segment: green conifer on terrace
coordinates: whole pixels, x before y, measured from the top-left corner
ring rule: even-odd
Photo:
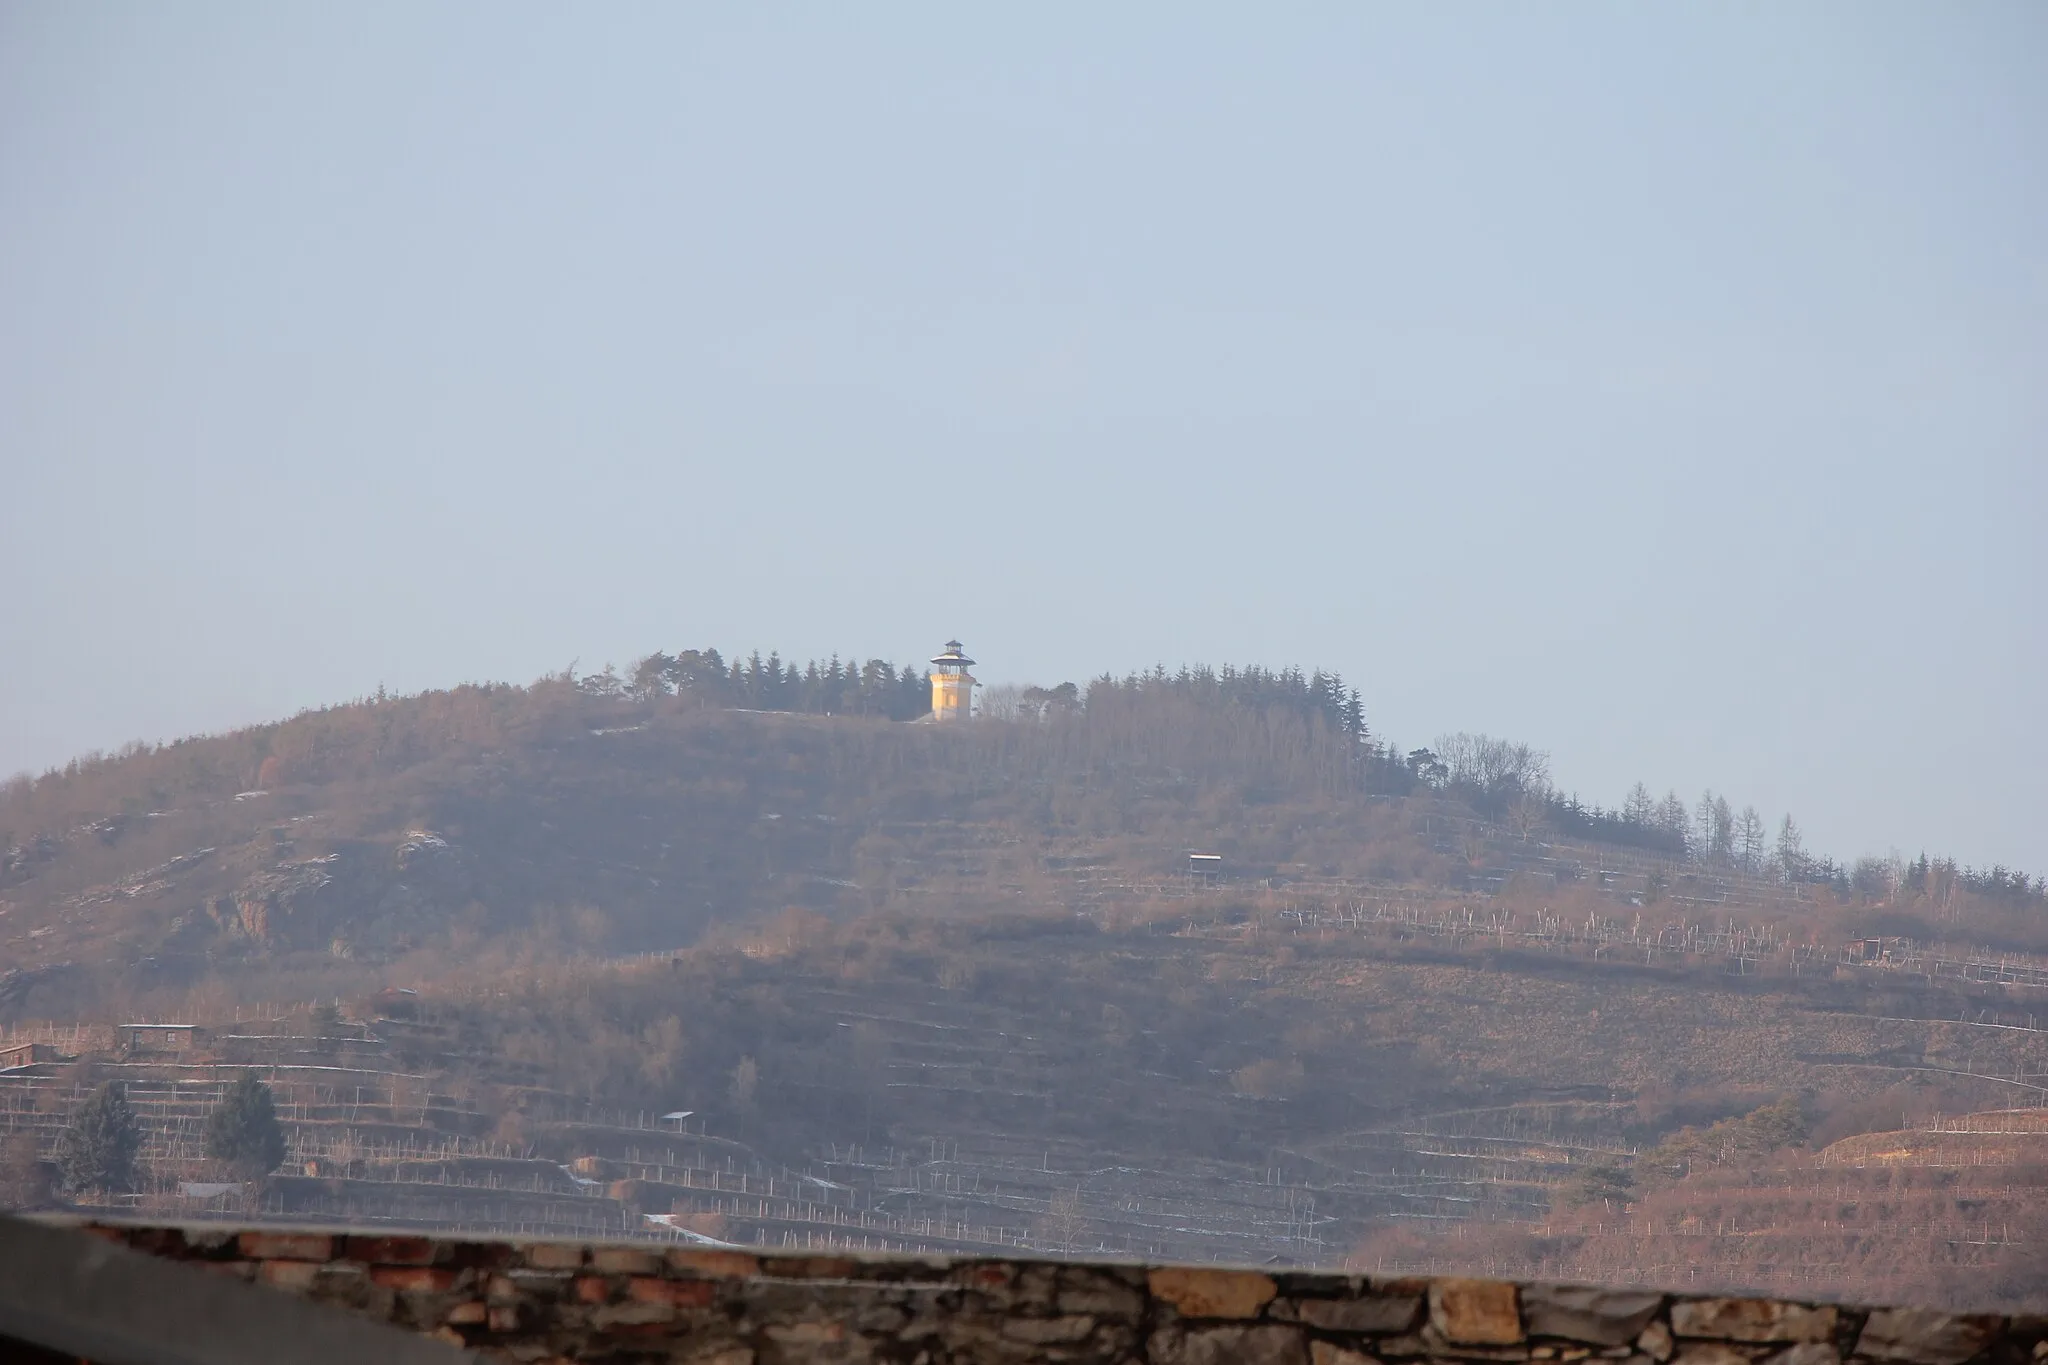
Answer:
[[[277,1168],[287,1154],[285,1138],[277,1117],[271,1089],[250,1072],[244,1072],[226,1091],[208,1118],[206,1129],[206,1154],[229,1167],[240,1179],[256,1180]]]
[[[142,1139],[134,1113],[118,1081],[102,1085],[79,1106],[59,1142],[58,1166],[64,1182],[70,1189],[115,1192],[131,1191],[136,1182],[136,1162]]]

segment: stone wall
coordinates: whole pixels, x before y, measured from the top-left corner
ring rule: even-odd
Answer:
[[[115,1242],[314,1298],[507,1359],[522,1361],[695,1361],[734,1365],[805,1361],[1171,1362],[1175,1365],[1368,1365],[1384,1363],[1617,1361],[1621,1365],[1966,1365],[2044,1365],[2048,1360],[2048,1318],[1959,1317],[1911,1307],[1860,1307],[1456,1279],[1382,1279],[1354,1275],[979,1259],[793,1257],[674,1245],[478,1241],[307,1230],[100,1225],[89,1229]]]

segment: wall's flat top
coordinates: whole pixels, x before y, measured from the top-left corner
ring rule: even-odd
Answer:
[[[1383,1279],[1354,1275],[1014,1260],[783,1256],[643,1243],[510,1242],[293,1229],[96,1224],[91,1230],[118,1243],[310,1296],[512,1360],[696,1360],[731,1365],[807,1360],[1157,1362],[1163,1365],[1370,1365],[1370,1361],[1577,1362],[1609,1359],[1627,1365],[1825,1365],[1861,1360],[1877,1365],[2041,1365],[2048,1360],[2048,1318],[1959,1317],[1917,1308],[1848,1306],[1458,1279]]]

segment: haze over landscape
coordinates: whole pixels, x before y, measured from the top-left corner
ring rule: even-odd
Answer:
[[[0,8],[0,776],[0,997],[0,1208],[70,1216],[642,1240],[677,1247],[1095,1258],[1526,1278],[2048,1311],[2048,536],[2048,13],[2035,5],[1309,9],[1281,13],[554,9],[545,6]],[[453,1339],[507,1346],[480,1304]]]
[[[1257,18],[1148,9],[1029,16],[621,11],[601,20],[535,8],[8,8],[0,21],[0,454],[1,772],[61,765],[76,753],[242,725],[350,696],[603,666],[673,641],[921,656],[949,631],[971,636],[993,681],[1044,681],[1226,657],[1340,670],[1364,689],[1378,729],[1416,744],[1457,728],[1515,735],[1554,753],[1561,783],[1611,804],[1633,783],[1736,791],[1841,856],[1943,848],[1975,863],[2048,867],[2044,670],[2048,103],[2041,10],[2022,4],[1526,13],[1314,9]]]

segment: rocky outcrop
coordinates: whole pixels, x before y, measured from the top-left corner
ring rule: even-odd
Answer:
[[[203,907],[212,931],[258,950],[311,950],[374,958],[408,950],[444,926],[447,918],[470,902],[473,880],[467,858],[440,835],[417,829],[408,832],[386,855],[373,845],[278,862],[243,875],[228,893],[210,898]]]
[[[338,853],[282,864],[274,869],[252,875],[234,889],[230,898],[234,912],[233,926],[250,939],[266,943],[289,943],[306,938],[310,922],[319,917],[318,894],[333,884]]]
[[[319,1230],[98,1226],[108,1239],[335,1304],[504,1359],[523,1361],[670,1360],[762,1365],[804,1361],[1153,1362],[1157,1365],[1371,1365],[1375,1362],[1614,1362],[1618,1365],[2029,1365],[2048,1358],[2048,1318],[1960,1317],[1918,1308],[1875,1308],[1467,1279],[1387,1279],[1357,1275],[979,1259],[859,1258],[679,1244],[474,1241]]]

